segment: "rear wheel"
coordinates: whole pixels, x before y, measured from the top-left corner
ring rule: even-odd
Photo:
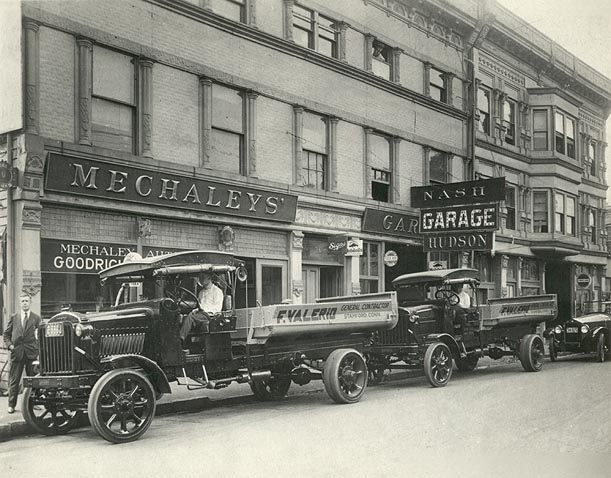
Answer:
[[[291,378],[287,375],[277,375],[265,380],[249,382],[251,389],[256,399],[260,401],[275,401],[284,399],[286,397],[291,384]]]
[[[459,357],[454,359],[458,369],[462,372],[466,372],[473,371],[477,366],[479,359],[479,357],[475,355],[472,355],[465,358],[461,358]]]
[[[58,435],[65,434],[77,426],[82,412],[79,410],[74,409],[54,403],[53,399],[46,390],[26,388],[24,393],[23,402],[23,416],[26,422],[36,431],[44,435]]]
[[[104,374],[93,387],[88,404],[88,411],[90,422],[98,434],[108,441],[115,443],[123,443],[136,440],[142,436],[151,424],[156,410],[155,392],[148,378],[140,371],[128,369],[117,369]]]
[[[323,374],[323,382],[326,390],[331,399],[338,403],[353,403],[359,401],[362,397],[365,391],[368,381],[368,375],[366,363],[362,355],[353,349],[337,349],[332,352],[327,359],[324,365]]]
[[[520,343],[519,358],[524,369],[529,372],[537,372],[541,370],[543,366],[544,352],[544,343],[540,336],[533,334],[529,334],[524,336]]]
[[[607,353],[607,348],[605,342],[605,336],[603,333],[599,333],[598,339],[597,341],[596,356],[596,360],[599,362],[604,362],[605,358],[605,356]]]
[[[444,343],[438,342],[432,344],[427,348],[424,359],[424,368],[425,374],[430,384],[434,387],[443,387],[448,383],[452,375],[452,357],[450,349]]]

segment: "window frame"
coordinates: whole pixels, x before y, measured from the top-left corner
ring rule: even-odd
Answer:
[[[339,36],[340,32],[337,27],[338,21],[321,14],[317,11],[306,7],[295,2],[292,9],[292,16],[291,20],[293,30],[307,31],[308,43],[307,47],[300,42],[295,41],[295,35],[293,35],[293,40],[296,44],[315,51],[326,56],[337,59],[339,58]],[[321,42],[320,38],[325,38],[331,45],[331,53],[330,55],[322,51],[320,47]],[[295,18],[309,24],[309,29],[306,29],[296,23]],[[322,19],[337,26],[334,28],[327,28],[320,19]],[[320,33],[321,30],[332,33],[333,38],[332,40]],[[307,17],[296,9],[304,10],[310,14]]]
[[[379,292],[383,282],[382,272],[384,270],[382,262],[382,243],[367,241],[363,241],[363,253],[360,257],[359,264],[359,282],[361,289],[361,293],[366,293]],[[372,263],[371,250],[373,245],[377,248],[377,257],[375,261],[377,269],[377,275],[372,274],[371,267]],[[365,281],[369,283],[374,281],[377,283],[376,290],[364,290],[363,283]],[[364,269],[363,265],[367,266]]]
[[[480,117],[478,123],[478,129],[487,135],[491,135],[491,105],[492,91],[486,87],[480,86],[478,88],[478,96],[477,103],[479,115]],[[485,109],[482,108],[481,102],[482,96],[487,102],[487,108]],[[480,98],[480,92],[482,95]]]
[[[451,159],[448,153],[437,150],[431,148],[428,155],[427,162],[427,167],[428,181],[429,185],[447,184],[451,178],[450,177],[452,169],[450,164]],[[445,169],[444,173],[445,177],[445,181],[441,181],[432,178],[431,167],[433,156],[436,156],[437,154],[442,155],[445,161]]]
[[[436,68],[432,66],[429,69],[428,85],[429,89],[429,96],[433,99],[442,103],[448,104],[448,86],[447,73]],[[433,80],[437,75],[440,78],[443,85],[444,86],[440,86],[434,83]],[[434,91],[439,91],[439,99],[431,93]]]
[[[393,172],[393,142],[391,137],[379,132],[371,132],[369,138],[369,149],[368,153],[370,156],[367,161],[368,164],[371,169],[371,187],[372,199],[381,202],[392,203]],[[374,142],[371,138],[375,136],[379,138],[387,143],[388,156],[385,160],[385,167],[381,167],[378,162],[372,161],[372,156],[377,156],[376,151],[373,150]],[[374,191],[379,191],[381,187],[386,189],[386,198],[382,199],[380,195],[378,198]]]
[[[248,172],[246,158],[246,137],[248,129],[247,107],[247,94],[245,90],[226,85],[221,83],[213,82],[211,86],[210,125],[211,142],[210,149],[214,148],[214,141],[213,139],[215,130],[225,134],[237,135],[239,139],[238,166],[239,176],[247,176]],[[241,133],[223,126],[215,126],[215,88],[222,88],[236,92],[241,99]],[[220,169],[216,167],[215,169],[231,173],[232,172],[225,169]],[[214,158],[211,163],[214,165]]]
[[[587,151],[587,156],[590,163],[590,175],[595,177],[597,175],[598,169],[596,162],[597,160],[597,140],[590,140],[588,144]]]
[[[374,38],[372,43],[371,50],[369,53],[371,58],[371,72],[376,75],[389,81],[392,81],[394,73],[394,61],[393,48],[377,39]],[[386,65],[388,69],[387,75],[383,75],[377,72],[374,66],[377,64]],[[386,59],[382,56],[382,60],[376,54],[376,50],[379,50],[381,55],[385,53]]]
[[[510,184],[506,184],[505,193],[506,191],[505,199],[506,219],[505,228],[511,230],[517,230],[517,209],[517,186]],[[508,205],[508,198],[509,191],[513,191],[513,205]],[[510,216],[512,222],[510,226]]]
[[[549,218],[550,207],[549,190],[539,189],[541,190],[535,190],[532,192],[533,196],[532,201],[532,218],[533,216],[532,229],[533,233],[550,233],[550,216]],[[537,212],[541,213],[545,213],[545,222],[541,224],[546,230],[537,230],[536,220],[535,216]],[[535,209],[537,205],[536,196],[538,195],[540,196],[545,195],[545,207],[543,211],[538,211]]]
[[[576,158],[575,149],[575,134],[576,122],[574,118],[560,110],[556,110],[554,116],[554,151],[558,153],[574,159]],[[569,137],[568,132],[568,124],[572,124],[573,138]],[[559,121],[561,124],[561,129],[559,129]],[[570,154],[569,149],[573,152]]]
[[[548,151],[549,145],[549,112],[548,108],[533,108],[531,113],[532,117],[532,151]],[[545,117],[545,127],[537,129],[536,126],[535,117],[537,113],[544,113]],[[536,138],[538,134],[539,135],[544,136],[545,146],[542,148],[537,146],[537,142]]]
[[[505,98],[503,106],[503,124],[505,128],[504,143],[514,146],[516,145],[516,119],[517,103],[513,100],[509,98]]]
[[[302,165],[306,180],[305,186],[314,188],[318,191],[330,191],[330,161],[329,154],[330,152],[329,139],[330,122],[328,116],[311,111],[304,111],[300,116],[302,127],[302,139],[301,143]],[[304,126],[307,116],[320,119],[324,126],[324,144],[317,148],[315,143],[306,139],[306,129]],[[313,185],[309,182],[311,169],[309,162],[311,154],[322,158],[322,189],[318,187],[318,182]]]

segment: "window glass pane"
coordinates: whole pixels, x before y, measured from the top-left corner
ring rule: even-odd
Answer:
[[[575,234],[575,198],[566,198],[566,234],[571,235]]]
[[[335,42],[328,40],[324,38],[319,38],[318,48],[318,52],[327,56],[331,57],[335,57],[336,53]]]
[[[556,132],[558,132],[564,134],[564,117],[561,113],[556,113],[555,116],[555,126]]]
[[[574,120],[567,118],[566,125],[566,130],[567,128],[566,135],[567,137],[573,139],[575,138],[574,131],[574,124],[575,126]]]
[[[543,132],[534,132],[533,135],[533,149],[535,150],[542,151],[547,150],[547,133]]]
[[[439,71],[432,68],[431,67],[430,74],[430,83],[442,89],[445,88],[445,85],[443,77],[443,73]]]
[[[447,158],[445,154],[440,152],[435,152],[431,151],[430,155],[430,159],[429,172],[431,182],[439,182],[443,183],[447,182]]]
[[[231,0],[212,0],[210,5],[212,8],[214,13],[233,20],[239,22],[241,22],[243,18],[242,14],[243,6],[243,0],[239,1]]]
[[[304,151],[306,162],[306,168],[307,184],[319,190],[322,190],[326,189],[325,179],[326,163],[327,159],[325,155],[318,154],[314,152]]]
[[[533,194],[533,228],[534,232],[548,232],[548,199],[547,192],[541,191],[535,191]]]
[[[282,267],[262,266],[261,270],[262,304],[263,306],[281,303],[283,299],[282,294]]]
[[[240,91],[222,86],[217,84],[212,84],[212,126],[218,128],[229,130],[238,133],[243,133],[243,99]]]
[[[370,166],[380,169],[390,170],[390,144],[388,139],[383,136],[375,134],[369,134],[370,150]]]
[[[369,249],[369,275],[374,276],[378,276],[378,244],[371,243]]]
[[[382,60],[378,60],[375,56],[372,60],[372,72],[377,75],[386,79],[390,79],[390,71],[391,69],[389,64]]]
[[[133,107],[93,97],[92,100],[92,140],[95,145],[111,149],[133,152]]]
[[[319,18],[319,35],[323,36],[323,37],[331,40],[335,40],[336,30],[336,24],[333,20],[320,15]]]
[[[242,136],[238,134],[233,133],[216,129],[212,129],[212,137],[211,154],[213,163],[215,168],[224,171],[240,174],[241,172],[240,164]]]
[[[98,96],[102,96],[127,103],[134,104],[134,68],[133,59],[129,56],[94,45],[93,50],[93,89],[92,94]]]
[[[516,206],[515,187],[507,186],[506,191],[505,206],[507,211],[506,220],[506,228],[508,229],[515,230],[516,222]]]
[[[298,17],[307,20],[311,19],[312,13],[313,12],[309,10],[302,7],[298,5],[293,5],[293,13],[294,17]]]
[[[561,194],[556,193],[554,196],[555,207],[555,211],[558,213],[564,213],[564,196]]]
[[[490,109],[488,92],[482,89],[478,89],[478,108],[482,111],[489,113]]]
[[[326,118],[321,116],[306,112],[302,113],[303,135],[303,148],[311,151],[315,151],[323,153],[327,153],[327,131]]]
[[[308,48],[310,47],[310,32],[306,30],[296,27],[293,32],[293,38],[296,44]]]
[[[535,131],[547,131],[547,110],[533,110],[533,127]]]
[[[504,103],[504,118],[507,122],[512,123],[514,122],[515,104],[507,100]]]

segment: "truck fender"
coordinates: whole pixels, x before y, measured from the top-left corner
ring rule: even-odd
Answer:
[[[138,367],[143,369],[157,392],[159,396],[156,398],[160,398],[160,394],[171,393],[169,382],[165,374],[158,364],[148,358],[143,356],[129,354],[131,355],[116,355],[103,358],[100,362],[103,364],[110,364],[113,369]]]
[[[440,334],[430,334],[426,336],[426,343],[429,344],[435,342],[441,342],[447,345],[450,349],[453,358],[461,358],[460,348],[456,340],[452,335],[445,333]]]

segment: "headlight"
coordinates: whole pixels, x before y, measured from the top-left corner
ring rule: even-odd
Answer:
[[[416,314],[410,314],[409,316],[409,320],[411,323],[415,323],[419,320],[419,316]]]
[[[588,333],[589,329],[589,326],[586,324],[585,324],[581,326],[581,333],[584,334]]]
[[[560,334],[562,333],[562,327],[560,326],[556,326],[554,329],[554,333],[559,335]]]
[[[78,323],[75,327],[75,332],[76,336],[81,337],[87,337],[91,335],[93,331],[93,326],[86,324],[85,325]]]

